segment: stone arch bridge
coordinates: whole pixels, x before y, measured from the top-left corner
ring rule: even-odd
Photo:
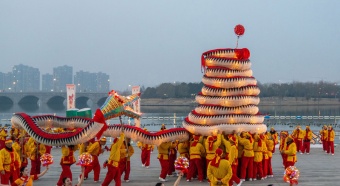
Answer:
[[[51,111],[62,111],[66,110],[66,106],[67,96],[66,92],[0,92],[0,112],[9,112],[28,111],[37,112],[37,111],[42,113]],[[101,107],[104,103],[109,94],[105,93],[82,93],[84,92],[78,93],[77,91],[76,96],[76,108],[80,109],[83,108],[97,108]]]

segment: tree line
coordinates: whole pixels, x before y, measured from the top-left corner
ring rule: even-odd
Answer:
[[[332,82],[318,81],[320,82],[299,82],[295,81],[290,83],[264,83],[258,82],[257,86],[260,88],[261,92],[259,96],[262,97],[303,97],[307,100],[313,99],[328,98],[340,98],[340,85],[336,83]],[[202,87],[204,86],[202,82],[198,83],[163,83],[155,87],[141,87],[141,98],[164,98],[162,99],[171,98],[193,98],[197,93],[201,92]]]

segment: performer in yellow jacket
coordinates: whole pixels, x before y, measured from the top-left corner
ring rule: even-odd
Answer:
[[[93,143],[89,146],[87,152],[92,155],[93,160],[92,162],[92,166],[86,167],[84,175],[84,179],[86,179],[88,178],[88,174],[93,170],[94,174],[94,181],[97,182],[99,181],[100,171],[101,169],[99,161],[98,156],[104,152],[105,151],[101,148],[106,144],[106,138],[101,138],[100,140]]]
[[[120,171],[121,175],[125,172],[124,176],[124,180],[125,182],[129,182],[129,177],[131,169],[131,164],[130,159],[133,154],[134,154],[134,150],[131,144],[130,145],[131,140],[130,138],[126,138],[126,139],[123,143],[121,147],[120,161],[119,165],[120,167]],[[126,147],[127,144],[127,149]]]
[[[11,186],[33,186],[33,181],[37,180],[46,173],[49,168],[49,166],[46,166],[46,169],[41,173],[37,175],[29,175],[29,169],[26,167],[21,167],[20,172],[21,176],[17,179],[12,183],[11,182]]]
[[[278,140],[279,140],[277,131],[273,128],[275,127],[271,127],[268,136],[269,134],[272,138],[274,142],[274,147],[272,153],[275,153],[275,145],[278,144]]]
[[[15,167],[20,167],[20,161],[19,155],[13,150],[12,146],[13,142],[11,139],[7,139],[5,142],[5,148],[1,149],[0,152],[0,166],[1,180],[1,184],[6,185],[7,185],[11,182],[12,184],[18,177],[17,172],[15,169]],[[18,164],[19,164],[19,165],[15,165]]]
[[[334,143],[335,133],[332,126],[330,125],[328,126],[327,137],[327,154],[333,153],[331,154],[334,155]]]
[[[288,136],[286,140],[286,144],[283,150],[281,150],[281,154],[282,153],[287,155],[287,158],[285,164],[285,169],[290,166],[294,166],[297,161],[296,153],[297,153],[296,145],[292,136]]]
[[[215,151],[218,149],[222,142],[222,138],[221,134],[216,134],[218,135],[211,135],[207,137],[207,140],[205,140],[204,145],[206,152],[206,166],[205,168],[206,170],[209,163],[213,158],[214,160],[215,155]]]
[[[322,143],[323,147],[323,151],[326,152],[327,152],[327,139],[326,141],[327,136],[327,132],[328,130],[327,125],[324,125],[322,129],[319,131],[320,137],[320,139]]]
[[[267,164],[267,168],[268,169],[264,170],[264,176],[273,177],[274,175],[273,176],[272,165],[272,149],[275,148],[275,144],[274,141],[271,136],[266,136],[265,138],[267,150],[265,153],[266,153],[268,157]]]
[[[188,140],[187,141],[179,142],[178,144],[178,148],[177,146],[178,150],[178,152],[182,158],[183,157],[189,158],[189,142]]]
[[[28,154],[30,155],[31,165],[30,175],[40,174],[41,165],[40,156],[46,153],[46,150],[45,145],[37,142],[32,138],[31,137],[28,143],[29,145],[29,152]]]
[[[313,132],[308,125],[307,127],[306,125],[305,135],[303,139],[303,141],[302,154],[306,152],[306,154],[309,154],[310,152],[310,141],[312,140],[312,136]]]
[[[150,164],[150,161],[151,153],[154,149],[154,145],[145,144],[141,142],[138,142],[137,145],[141,150],[141,157],[142,167],[144,167],[149,168]],[[145,131],[148,131],[146,130],[148,129],[144,128]]]
[[[4,148],[5,148],[5,143],[7,135],[8,136],[7,132],[3,126],[0,131],[0,150]]]
[[[238,150],[236,146],[237,142],[237,138],[233,135],[230,135],[228,138],[228,139],[230,146],[228,151],[229,153],[228,161],[230,162],[232,170],[232,176],[229,182],[229,185],[233,186],[233,182],[234,182],[239,186],[243,183],[237,175],[238,161]]]
[[[253,147],[254,153],[254,158],[253,175],[252,180],[256,180],[258,179],[262,180],[264,179],[263,170],[263,163],[262,165],[263,157],[263,153],[265,150],[266,149],[264,141],[261,139],[259,134],[255,134],[254,137],[254,143]]]
[[[62,186],[63,184],[63,178],[68,177],[72,180],[72,176],[71,165],[75,163],[76,161],[74,154],[74,153],[77,149],[77,146],[73,145],[65,146],[64,144],[61,149],[62,156],[60,162],[61,168],[62,166],[62,171],[59,179],[57,183],[57,186]]]
[[[157,149],[158,149],[158,157],[161,166],[161,170],[159,178],[160,181],[167,181],[166,178],[167,173],[169,168],[169,150],[171,146],[171,142],[164,142],[160,144]]]
[[[210,186],[229,186],[229,180],[231,179],[232,175],[232,169],[230,164],[228,160],[222,159],[221,157],[223,153],[222,149],[217,149],[215,155],[215,156],[209,164],[208,167],[207,174],[208,178],[210,181]]]
[[[115,180],[115,185],[117,186],[121,186],[121,175],[119,167],[120,156],[121,152],[120,150],[122,145],[124,141],[124,138],[125,136],[123,132],[121,132],[119,139],[117,138],[116,137],[110,148],[110,154],[109,156],[106,164],[107,164],[108,171],[104,180],[102,184],[102,186],[107,186],[112,182],[110,181]]]
[[[240,179],[243,181],[245,181],[246,177],[247,174],[248,178],[252,180],[253,176],[253,171],[254,153],[253,147],[254,145],[254,140],[250,134],[246,132],[247,133],[243,133],[243,138],[239,138],[239,145],[242,145],[243,147],[242,157],[241,168],[241,172]]]
[[[203,182],[203,172],[202,157],[205,153],[205,150],[202,144],[200,142],[199,144],[200,136],[194,136],[194,141],[191,143],[189,151],[190,154],[189,167],[187,175],[187,181],[191,181],[192,178],[196,170],[197,170],[198,174],[198,178],[200,182]]]
[[[303,146],[302,142],[305,136],[305,131],[301,129],[300,125],[299,127],[298,125],[294,131],[293,129],[292,136],[296,145],[297,151],[298,153],[300,150],[302,155],[302,148],[303,148],[302,144]]]

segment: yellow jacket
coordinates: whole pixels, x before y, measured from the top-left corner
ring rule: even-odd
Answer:
[[[74,156],[74,152],[76,149],[76,147],[70,148],[72,147],[68,147],[64,145],[63,144],[61,151],[62,151],[62,155],[60,163],[61,164],[67,165],[72,164],[76,162],[76,160]]]
[[[108,160],[108,164],[114,166],[114,167],[118,167],[120,159],[120,149],[124,141],[125,134],[121,132],[120,137],[116,142],[111,145],[110,150],[111,148],[110,154]]]
[[[34,141],[35,142],[30,143],[29,150],[30,159],[32,160],[36,160],[38,154],[38,156],[40,156],[46,153],[46,149],[44,144],[39,143],[38,142],[39,146],[36,145],[38,144]],[[38,149],[36,148],[38,147]],[[38,152],[36,151],[38,150]]]
[[[239,145],[242,145],[243,147],[243,156],[246,157],[254,157],[254,152],[253,147],[254,143],[254,139],[240,138],[239,139]]]
[[[81,143],[83,144],[79,144],[79,155],[83,154],[85,151],[86,153],[89,145],[85,146],[85,143]]]
[[[4,147],[1,151],[0,149],[0,172],[4,170],[4,171],[9,172],[11,171],[11,167],[13,167],[15,171],[16,169],[16,167],[20,167],[21,165],[20,157],[19,156],[15,151],[13,148],[12,151],[10,151],[5,148]]]
[[[134,150],[132,146],[131,145],[129,146],[128,144],[128,150],[126,147],[125,140],[121,146],[120,151],[120,159],[126,158],[127,161],[130,161],[130,157],[134,154]]]
[[[290,162],[297,162],[297,156],[296,158],[297,148],[295,142],[292,142],[292,143],[287,146],[287,144],[283,151],[283,153],[287,155],[287,161]]]
[[[187,141],[183,142],[180,142],[178,145],[178,153],[181,155],[179,156],[185,157],[189,157],[189,142]]]
[[[310,140],[308,141],[312,140],[312,136],[313,132],[310,130],[305,130],[305,135],[303,139],[306,141],[306,140]]]
[[[225,152],[229,154],[230,152],[231,145],[230,142],[223,137],[222,138],[222,143],[225,148]]]
[[[153,151],[154,147],[154,145],[145,144],[141,142],[139,142],[137,143],[137,147],[138,147],[143,150],[149,150]]]
[[[301,129],[297,130],[299,129],[295,129],[292,133],[292,136],[293,138],[302,140],[303,139],[305,135],[305,131]]]
[[[131,144],[129,147],[128,145],[128,154],[127,161],[130,161],[131,156],[134,154],[134,149]]]
[[[229,150],[228,159],[231,165],[234,164],[232,165],[237,165],[238,163],[238,150],[235,145],[231,145]]]
[[[203,157],[205,153],[205,150],[202,144],[201,143],[197,143],[196,146],[191,145],[189,151],[190,159],[201,159],[202,155]]]
[[[169,150],[172,144],[171,142],[165,142],[161,143],[158,147],[158,154],[157,158],[160,159],[164,160],[168,160]]]
[[[326,140],[329,141],[334,141],[335,135],[335,134],[334,130],[328,130],[327,133]]]
[[[3,128],[0,132],[0,140],[6,140],[7,134],[7,133]]]
[[[253,146],[254,154],[254,162],[262,162],[263,158],[264,145],[265,145],[264,141],[263,141],[258,137],[254,143],[254,148]],[[259,143],[261,143],[261,146],[259,146]]]
[[[326,138],[327,134],[327,130],[328,132],[327,128],[325,131],[325,129],[321,129],[319,132],[321,136],[321,140],[324,141],[322,140],[326,140],[327,136]]]
[[[218,167],[212,166],[210,161],[207,170],[207,177],[209,178],[211,186],[221,186],[221,185],[217,185],[217,181],[220,180],[222,183],[222,186],[229,186],[229,180],[231,179],[232,175],[232,171],[231,166],[228,160],[222,159],[221,159]]]
[[[213,139],[215,137],[211,136],[208,136],[204,143],[204,145],[206,153],[206,159],[211,160],[215,157],[215,152],[217,148],[221,145],[222,139],[221,134],[219,134],[216,136],[216,140],[214,142]]]
[[[89,153],[93,156],[99,156],[101,153],[101,146],[99,141],[97,141],[93,143],[88,146],[87,151]]]
[[[272,156],[272,151],[275,147],[274,146],[274,141],[272,140],[267,139],[266,142],[267,152],[265,153],[267,153],[269,158],[273,157]]]

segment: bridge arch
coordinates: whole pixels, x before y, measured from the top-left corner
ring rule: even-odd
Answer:
[[[35,111],[39,109],[39,98],[36,96],[32,95],[28,95],[23,97],[19,100],[18,104],[20,108],[26,111]]]
[[[0,96],[0,104],[1,102],[0,107],[0,111],[3,111],[1,112],[9,110],[14,106],[14,104],[13,100],[6,96]]]
[[[96,103],[96,106],[100,107],[103,106],[107,98],[108,97],[102,97],[101,99],[100,97]]]
[[[54,96],[49,99],[48,99],[46,103],[48,107],[52,109],[57,111],[61,111],[66,109],[65,103],[66,101],[65,97],[61,96]]]

